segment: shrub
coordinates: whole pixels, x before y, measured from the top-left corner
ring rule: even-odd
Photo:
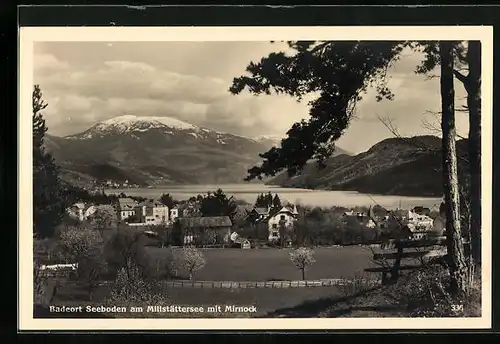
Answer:
[[[163,302],[167,299],[163,293],[160,283],[156,281],[148,281],[143,278],[140,267],[132,262],[129,262],[128,269],[122,268],[119,270],[116,278],[113,284],[107,301],[110,303],[127,304],[148,303],[152,305]]]
[[[387,289],[386,294],[402,306],[406,307],[411,316],[420,317],[451,317],[480,316],[481,308],[480,293],[480,279],[474,280],[469,289],[469,294],[458,298],[453,297],[448,290],[450,276],[447,268],[439,265],[425,267],[425,268],[415,271],[406,276],[400,277],[397,283]]]
[[[312,265],[315,261],[314,255],[314,251],[311,249],[304,247],[302,247],[297,249],[290,252],[290,259],[296,268],[300,269],[302,273],[302,280],[305,280],[305,270],[307,266]]]
[[[100,249],[102,250],[104,242],[101,235],[97,232],[85,227],[71,227],[61,232],[60,245],[63,255],[74,262],[78,262],[81,257],[94,254],[96,249]]]
[[[343,297],[347,297],[357,295],[362,293],[367,292],[376,287],[380,286],[380,282],[374,274],[356,273],[355,272],[354,276],[346,278],[340,278],[345,281],[339,285],[339,289],[340,293]]]

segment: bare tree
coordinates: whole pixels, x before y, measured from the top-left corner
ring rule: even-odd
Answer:
[[[423,114],[431,117],[433,118],[429,120],[429,119],[424,117],[422,120],[422,127],[432,133],[437,134],[441,134],[441,112],[439,111],[437,112],[428,110]],[[457,133],[456,132],[456,137],[459,139],[465,139],[467,138],[463,136]],[[468,113],[468,109],[464,108],[466,109],[456,109],[455,112],[467,111]]]
[[[205,265],[205,259],[201,251],[194,247],[184,247],[183,249],[182,264],[189,274],[189,280],[193,280],[193,274],[198,271],[202,269]]]
[[[454,65],[453,52],[453,42],[445,41],[441,41],[439,45],[441,62],[441,75],[440,84],[442,107],[442,139],[443,161],[443,171],[444,191],[445,201],[447,245],[449,259],[450,283],[450,291],[455,295],[461,294],[466,292],[467,270],[463,249],[462,234],[460,228],[459,197],[457,163],[457,159],[455,143],[456,130],[455,125],[454,99],[455,95],[454,89],[453,70]]]
[[[307,267],[311,265],[315,262],[314,253],[312,249],[305,247],[301,247],[297,249],[290,252],[290,259],[296,268],[300,269],[302,273],[302,280],[305,280],[305,271]]]

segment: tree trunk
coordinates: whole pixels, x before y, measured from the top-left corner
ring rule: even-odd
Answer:
[[[305,268],[300,269],[302,270],[302,280],[305,280]]]
[[[469,73],[467,79],[467,103],[469,110],[469,136],[468,140],[469,156],[470,190],[470,200],[471,204],[470,215],[471,250],[472,258],[476,264],[481,264],[481,45],[480,41],[469,41],[468,46],[467,58],[469,66]]]
[[[439,46],[441,61],[441,70],[440,85],[442,105],[442,141],[444,194],[445,200],[447,248],[449,259],[449,270],[451,279],[450,284],[450,292],[454,295],[460,295],[466,291],[467,270],[464,257],[462,237],[460,228],[459,197],[456,147],[455,142],[456,130],[455,126],[454,93],[453,54],[453,46],[451,41],[441,41]]]

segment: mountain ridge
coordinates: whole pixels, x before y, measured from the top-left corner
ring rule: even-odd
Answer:
[[[435,136],[427,135],[408,138],[391,138],[385,139],[375,144],[366,151],[355,155],[350,155],[339,154],[328,159],[324,169],[317,169],[314,163],[307,164],[299,175],[289,176],[284,172],[270,180],[265,184],[286,187],[296,187],[314,189],[353,191],[365,193],[407,196],[438,197],[442,196],[441,147],[441,139]],[[467,139],[457,140],[457,155],[465,158],[467,154]],[[459,159],[459,172],[466,173],[466,167],[462,165],[463,159]]]
[[[277,143],[273,141],[260,142],[254,139],[201,127],[169,117],[153,117],[124,115],[96,123],[82,132],[65,136],[57,136],[46,133],[45,147],[54,157],[61,169],[63,177],[74,183],[100,183],[106,180],[125,181],[143,186],[150,185],[155,183],[172,184],[241,183],[246,175],[249,168],[260,162],[259,154],[265,152]]]

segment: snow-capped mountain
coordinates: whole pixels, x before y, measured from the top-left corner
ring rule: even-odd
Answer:
[[[127,180],[131,183],[150,184],[160,180],[164,183],[188,183],[192,184],[213,183],[237,183],[242,182],[249,168],[261,162],[259,154],[268,151],[271,147],[280,145],[281,136],[267,135],[251,138],[221,132],[201,127],[171,117],[150,117],[123,115],[97,123],[81,133],[62,137],[46,136],[46,148],[51,151],[59,165],[69,174],[100,180],[110,179],[117,181]]]
[[[170,117],[154,117],[127,115],[116,117],[98,123],[81,133],[67,136],[64,138],[74,140],[103,138],[115,135],[128,135],[135,139],[141,139],[142,134],[148,134],[155,133],[164,136],[182,136],[189,135],[190,139],[208,140],[221,145],[226,145],[236,140],[249,140],[241,136],[220,132],[210,129],[201,127]],[[255,141],[255,142],[267,145],[267,142]]]
[[[199,131],[199,128],[189,123],[170,117],[143,117],[131,115],[125,115],[113,118],[98,123],[82,133],[66,136],[69,139],[88,139],[113,134],[123,134],[137,132],[145,132],[152,129],[171,129],[182,130]]]

